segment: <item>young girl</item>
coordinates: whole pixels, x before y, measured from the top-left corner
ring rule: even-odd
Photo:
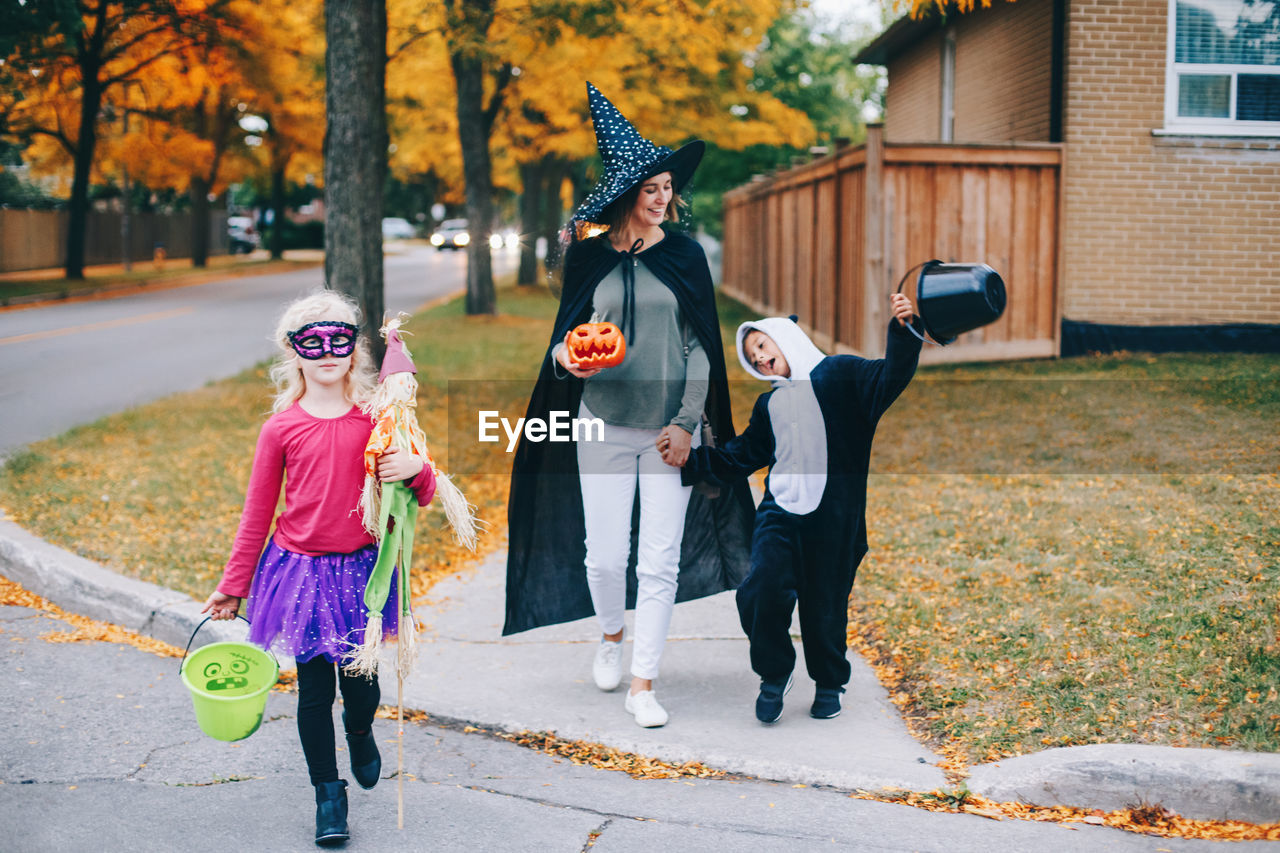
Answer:
[[[359,406],[373,393],[377,376],[366,340],[357,337],[358,308],[337,292],[323,291],[298,299],[285,309],[274,335],[281,352],[270,374],[278,390],[271,416],[260,431],[241,521],[221,582],[203,607],[215,619],[233,619],[247,594],[250,641],[265,648],[273,646],[297,660],[298,706],[297,725],[317,804],[316,844],[338,844],[348,839],[346,782],[338,776],[332,710],[337,682],[344,702],[343,720],[354,778],[365,788],[375,787],[382,766],[371,726],[380,697],[377,679],[343,673],[342,658],[363,635],[366,619],[362,595],[378,553],[357,509],[365,474],[363,455],[373,424]],[[377,474],[382,482],[408,480],[421,506],[430,502],[436,486],[433,468],[417,455],[393,448],[378,457]],[[398,610],[392,595],[382,614],[387,634],[396,633]],[[268,533],[284,477],[285,505],[269,542]]]

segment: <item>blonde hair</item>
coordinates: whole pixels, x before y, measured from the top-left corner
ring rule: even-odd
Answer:
[[[305,382],[300,365],[300,359],[289,341],[288,333],[308,323],[326,320],[359,324],[360,310],[351,298],[332,290],[318,290],[297,299],[284,309],[272,337],[279,351],[275,362],[270,369],[269,376],[276,389],[272,410],[274,414],[284,411],[294,404],[305,393]],[[372,355],[367,338],[362,334],[358,336],[350,369],[345,378],[345,395],[352,404],[363,404],[372,394],[377,384]]]

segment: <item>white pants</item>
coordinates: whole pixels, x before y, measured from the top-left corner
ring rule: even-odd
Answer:
[[[680,485],[680,469],[664,464],[654,442],[661,431],[604,425],[604,441],[578,441],[577,452],[585,521],[586,573],[594,608],[603,634],[614,634],[624,629],[627,566],[629,558],[632,510],[638,481],[640,500],[634,642],[631,671],[634,678],[656,679],[674,605],[686,508],[693,488]],[[585,406],[580,407],[579,417],[593,417]],[[698,446],[700,436],[694,434],[692,446]]]

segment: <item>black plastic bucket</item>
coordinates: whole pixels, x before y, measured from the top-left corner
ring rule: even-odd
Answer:
[[[916,284],[916,309],[926,332],[939,344],[949,344],[961,334],[992,323],[1002,315],[1007,301],[1004,283],[998,273],[987,264],[957,264],[931,260],[921,265]],[[905,275],[899,286],[899,292],[906,279]]]

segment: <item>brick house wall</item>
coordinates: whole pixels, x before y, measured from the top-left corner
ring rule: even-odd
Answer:
[[[1002,143],[1012,141],[1049,142],[1052,0],[1019,0],[1007,8],[977,10],[969,14],[955,16],[950,26],[956,41],[953,142]],[[889,84],[884,125],[886,142],[941,141],[941,91],[944,30],[929,34],[887,65]]]
[[[1169,20],[1169,0],[1069,0],[1067,6],[1063,130],[1065,152],[1061,280],[1063,317],[1067,320],[1129,326],[1280,323],[1280,139],[1159,134],[1164,122],[1165,68]],[[955,142],[1048,141],[1052,0],[997,1],[992,7],[953,17],[956,45]],[[890,60],[884,135],[889,142],[939,141],[942,32],[933,31]]]
[[[940,137],[941,85],[941,37],[936,33],[917,43],[888,66],[889,89],[886,93],[884,124],[885,141],[938,141]]]
[[[958,17],[955,24],[956,44],[956,75],[954,140],[958,142],[994,142],[1023,141],[1049,142],[1051,68],[1052,0],[1018,0],[999,14],[982,14]]]
[[[1280,139],[1152,135],[1164,122],[1164,88],[1168,17],[1168,0],[1073,0],[1069,2],[1065,132],[1064,317],[1071,320],[1132,325],[1212,324],[1251,322],[1280,325]]]

